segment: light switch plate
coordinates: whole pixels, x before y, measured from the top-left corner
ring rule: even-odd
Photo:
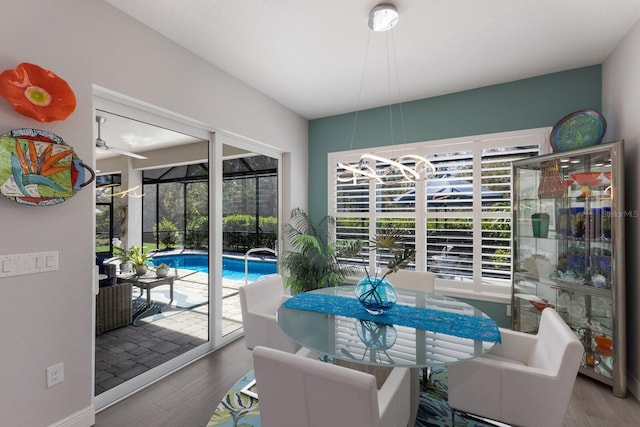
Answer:
[[[39,273],[58,270],[58,251],[5,255],[0,255],[0,277],[6,277],[29,274]]]

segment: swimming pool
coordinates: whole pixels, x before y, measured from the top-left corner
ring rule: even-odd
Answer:
[[[169,264],[173,268],[185,269],[208,273],[208,254],[176,254],[172,255],[154,255],[152,261],[154,266],[163,263]],[[227,256],[223,256],[223,279],[240,280],[244,281],[245,277],[245,263],[244,258],[240,258]],[[248,264],[248,281],[251,282],[257,281],[261,276],[277,273],[277,263],[274,261],[249,259]]]

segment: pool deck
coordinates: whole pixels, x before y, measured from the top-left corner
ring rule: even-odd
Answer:
[[[138,326],[130,325],[115,329],[96,336],[95,347],[95,395],[99,394],[208,341],[209,303],[187,308],[176,308],[175,302],[170,306],[163,308],[161,318]],[[223,336],[242,328],[242,318],[240,308],[238,288],[243,285],[244,281],[222,279],[222,332]],[[172,269],[172,273],[177,275],[174,284],[174,294],[179,294],[200,296],[203,300],[208,301],[208,273],[195,272],[191,270]],[[159,291],[168,291],[169,285],[163,285],[153,289]],[[133,299],[138,298],[138,291],[134,290]]]

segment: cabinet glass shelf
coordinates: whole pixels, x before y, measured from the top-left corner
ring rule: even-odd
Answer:
[[[623,142],[619,141],[578,150],[541,156],[515,162],[512,169],[514,189],[513,236],[513,329],[536,334],[542,309],[553,306],[581,340],[585,348],[580,372],[612,386],[614,394],[621,397],[626,395],[626,353],[624,253],[623,166]]]

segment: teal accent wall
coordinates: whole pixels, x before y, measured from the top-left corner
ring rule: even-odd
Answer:
[[[552,126],[567,114],[580,109],[593,109],[601,112],[602,86],[601,66],[597,65],[451,94],[404,103],[391,107],[382,107],[358,112],[353,141],[354,113],[350,113],[311,120],[309,124],[309,200],[308,213],[315,223],[327,214],[327,154],[331,152],[457,137]],[[403,137],[400,116],[401,109],[405,125]],[[390,129],[394,130],[393,143]]]

